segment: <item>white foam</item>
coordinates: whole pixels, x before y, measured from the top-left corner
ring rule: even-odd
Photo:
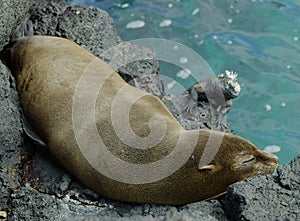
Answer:
[[[172,24],[172,21],[169,19],[165,19],[167,20],[163,20],[159,25],[161,27],[166,27]]]
[[[273,108],[272,107],[270,104],[266,104],[265,106],[265,110],[268,111],[269,111]]]
[[[188,78],[191,74],[191,71],[188,69],[183,69],[185,70],[180,70],[176,75],[176,76],[181,78],[184,79]]]
[[[192,15],[193,16],[199,13],[200,9],[198,8],[197,8],[193,10]]]
[[[134,29],[141,28],[145,26],[145,22],[141,20],[137,20],[129,22],[126,26],[126,28],[130,29]]]
[[[169,89],[173,88],[176,83],[176,81],[173,81],[167,84],[167,88]]]
[[[179,62],[183,64],[188,62],[188,58],[184,57],[180,57]]]
[[[129,3],[125,3],[121,5],[121,8],[127,8],[131,5]]]
[[[281,148],[279,146],[275,145],[269,145],[265,147],[264,150],[266,152],[271,153],[275,153],[280,152]]]

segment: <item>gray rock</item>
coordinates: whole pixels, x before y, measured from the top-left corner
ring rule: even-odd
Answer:
[[[116,69],[123,78],[132,85],[161,97],[163,93],[158,74],[159,70],[158,62],[154,53],[144,47],[122,42],[115,28],[113,21],[105,11],[99,9],[82,6],[71,6],[67,7],[62,1],[57,0],[50,3],[43,1],[31,10],[30,22],[33,22],[33,35],[48,35],[62,37],[69,39],[77,43],[95,55],[100,57]],[[150,85],[143,83],[148,81],[149,76],[153,83]]]
[[[226,221],[228,220],[222,207],[221,203],[217,200],[211,200],[209,201],[203,201],[185,205],[181,207],[178,208],[179,210],[188,211],[193,214],[195,215],[199,213],[199,215],[204,214],[206,214],[210,216],[210,217],[214,217],[217,220],[222,221]]]
[[[7,209],[7,202],[12,188],[16,188],[19,184],[18,179],[18,166],[20,163],[21,154],[21,150],[17,147],[21,145],[23,140],[21,122],[19,110],[19,102],[14,80],[11,75],[10,72],[0,61],[0,148],[0,211]]]
[[[163,220],[166,221],[197,221],[201,220],[210,221],[217,221],[217,219],[199,210],[190,212],[189,210],[183,210],[179,212],[177,210],[173,209],[174,210],[170,210],[166,215]]]
[[[284,165],[278,168],[278,173],[280,185],[289,190],[295,191],[300,190],[300,155],[294,159],[290,164],[286,165]]]
[[[151,217],[137,216],[133,216],[129,218],[127,217],[123,217],[117,218],[109,216],[95,217],[97,216],[79,216],[81,217],[77,217],[69,219],[65,219],[65,221],[158,221],[162,219],[160,219]]]
[[[24,168],[23,173],[23,177],[22,182],[28,184],[33,187],[38,191],[49,195],[54,195],[59,198],[61,198],[66,195],[68,191],[72,181],[72,177],[53,160],[49,154],[48,150],[44,149],[40,149],[34,152],[34,155],[27,162],[32,166],[29,168]],[[33,147],[31,143],[27,142],[23,145],[28,149],[32,149]]]
[[[248,180],[233,184],[228,188],[228,192],[224,204],[226,213],[231,220],[300,220],[300,191],[299,187],[300,177],[300,154],[290,164],[281,166],[278,169],[278,177],[269,176],[271,175],[254,177]]]
[[[107,50],[122,42],[116,30],[112,20],[106,12],[95,8],[91,8],[83,6],[77,6],[67,7],[62,1],[56,0],[51,2],[45,1],[41,2],[31,9],[30,18],[33,24],[33,35],[45,35],[63,37],[72,40],[91,52],[98,56]]]
[[[0,145],[11,151],[16,151],[15,147],[20,145],[22,142],[22,137],[21,133],[22,133],[19,109],[19,101],[14,79],[11,75],[10,71],[0,62]],[[10,164],[15,161],[15,160],[6,155],[2,152],[0,159],[1,165],[6,164],[12,165]],[[4,148],[1,148],[0,150],[1,152]]]
[[[57,199],[48,195],[42,195],[38,192],[28,186],[24,186],[12,192],[10,197],[8,214],[9,220],[32,220],[37,219],[37,217],[41,220],[45,220],[50,217],[56,219],[61,215],[58,213],[59,209],[59,204],[58,206]],[[47,210],[43,209],[45,206]]]
[[[9,38],[13,30],[17,25],[24,17],[28,11],[35,1],[36,0],[1,0],[0,3],[0,16],[1,14],[0,21],[0,49],[1,51],[2,47]]]

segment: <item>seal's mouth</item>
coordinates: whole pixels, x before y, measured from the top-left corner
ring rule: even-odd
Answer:
[[[263,165],[260,167],[259,168],[259,169],[255,175],[262,175],[273,174],[277,167],[277,164],[274,164],[270,165]]]

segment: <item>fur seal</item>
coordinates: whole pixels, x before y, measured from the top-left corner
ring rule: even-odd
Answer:
[[[206,130],[184,130],[161,101],[156,97],[129,85],[103,61],[90,53],[75,43],[63,38],[44,36],[36,36],[19,39],[7,45],[1,54],[1,58],[11,70],[16,79],[21,102],[26,117],[33,128],[47,143],[50,151],[57,161],[69,171],[86,186],[107,197],[118,200],[132,202],[179,205],[212,198],[224,193],[229,185],[235,182],[246,179],[254,175],[272,173],[278,165],[278,159],[274,155],[262,152],[251,143],[240,137],[230,134]],[[74,103],[77,98],[81,98],[83,108],[89,103],[83,103],[91,98],[94,84],[103,84],[97,93],[94,107],[95,115],[95,126],[105,148],[118,159],[113,158],[108,161],[102,157],[106,152],[95,144],[84,147],[87,152],[91,152],[90,156],[105,169],[102,173],[87,159],[79,144],[80,139],[76,135],[83,139],[91,132],[85,133],[94,125],[88,124],[83,120],[74,126]],[[158,142],[153,144],[151,148],[138,148],[132,147],[127,143],[140,145],[139,141],[135,136],[131,139],[126,127],[122,131],[127,119],[118,118],[118,122],[114,122],[112,110],[113,105],[117,106],[121,113],[126,112],[125,105],[136,97],[138,97],[128,111],[130,127],[136,136],[142,139],[150,136],[153,130],[163,125],[165,130]],[[216,152],[207,163],[199,166],[202,157],[208,145],[215,146],[219,146]],[[82,88],[83,94],[75,96],[84,72],[89,72],[90,78],[89,84]],[[124,168],[118,167],[118,163],[128,162],[138,167],[128,168],[129,173],[123,174]],[[139,170],[142,166],[153,163],[154,167],[145,174],[141,174]],[[153,174],[168,174],[160,179],[149,180]],[[177,152],[174,159],[168,159],[169,155],[173,154],[175,148]],[[145,175],[145,182],[138,182],[141,175]],[[155,165],[162,159],[169,161]],[[130,180],[127,182],[120,182],[122,178]],[[80,113],[89,117],[92,113]],[[121,140],[123,135],[130,140]],[[221,140],[220,145],[216,144],[219,137]],[[176,165],[185,158],[182,164]],[[120,131],[116,133],[116,125]],[[75,129],[80,132],[75,135]],[[180,142],[182,136],[185,142]],[[181,144],[180,148],[176,149],[177,145]],[[165,167],[170,162],[170,167]],[[153,119],[153,115],[159,117]],[[113,175],[114,179],[107,175]],[[102,161],[106,162],[103,167]]]

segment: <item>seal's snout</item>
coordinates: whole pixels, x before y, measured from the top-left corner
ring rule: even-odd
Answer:
[[[258,162],[260,162],[263,166],[258,174],[262,175],[271,174],[274,172],[277,167],[279,162],[279,158],[273,154],[258,150],[256,157]]]
[[[263,151],[260,151],[260,153],[258,157],[263,161],[273,163],[277,165],[278,165],[279,159],[276,155]]]

